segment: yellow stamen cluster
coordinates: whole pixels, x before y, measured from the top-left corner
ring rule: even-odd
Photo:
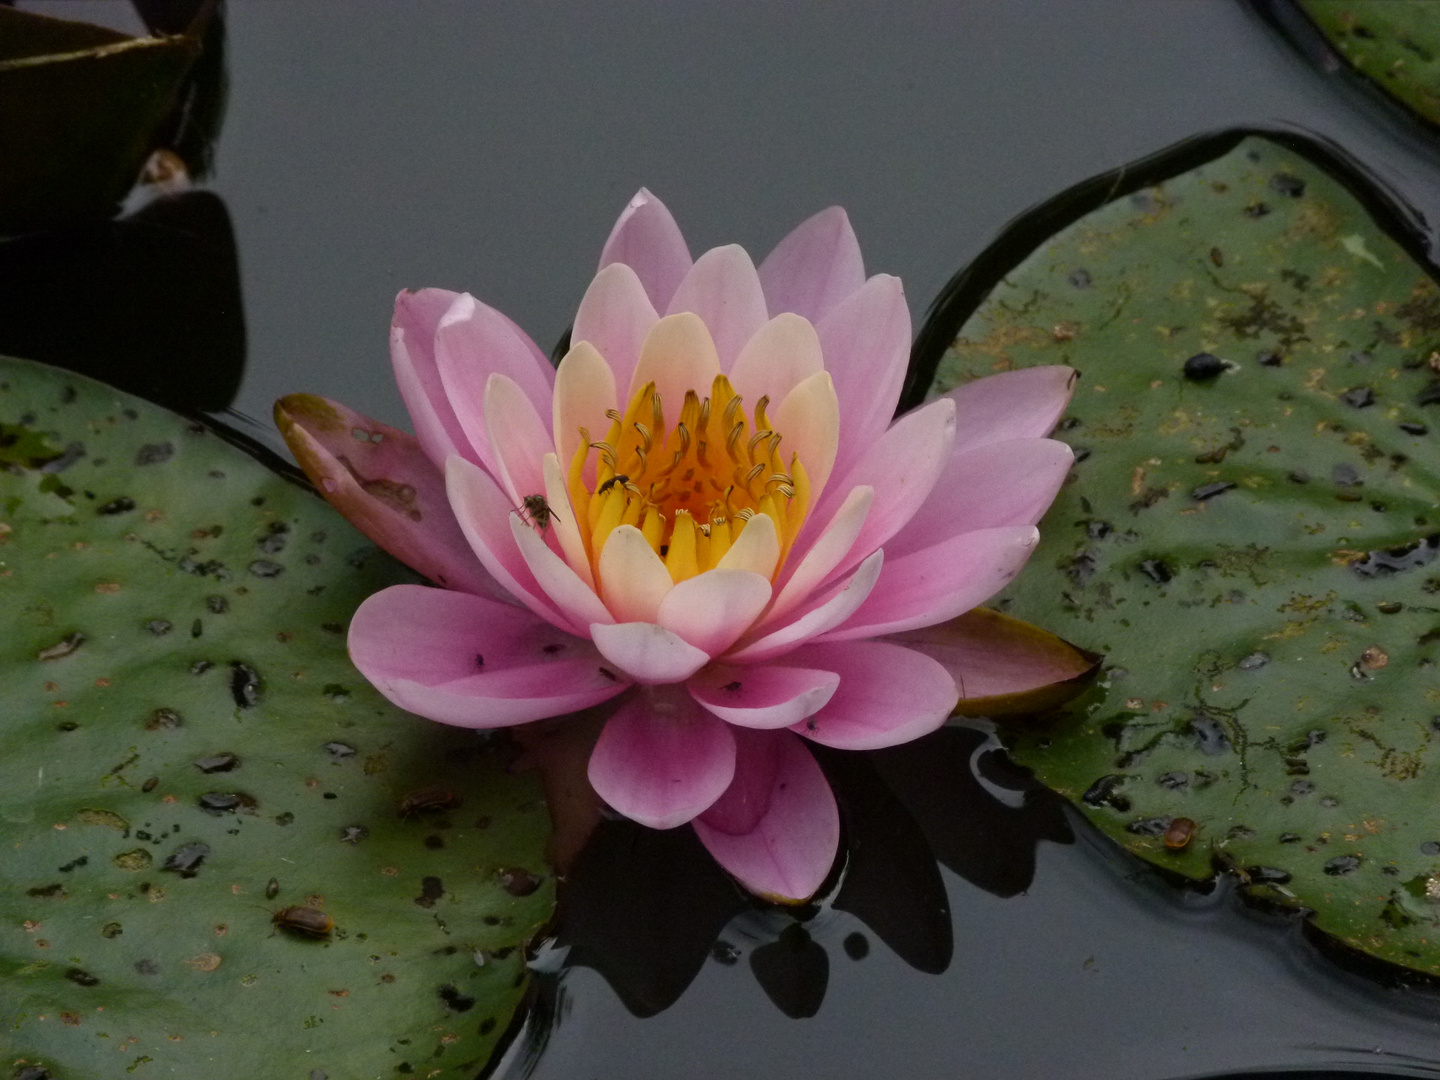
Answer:
[[[752,421],[726,376],[714,378],[709,396],[702,399],[694,389],[687,391],[675,426],[667,430],[664,404],[652,381],[634,394],[623,416],[613,409],[608,414],[612,422],[604,441],[595,441],[582,427],[580,444],[570,464],[567,485],[590,563],[598,578],[599,556],[612,530],[626,524],[638,527],[677,583],[716,566],[756,514],[766,514],[774,524],[780,541],[779,568],[809,509],[809,482],[797,454],[786,463],[780,453],[781,436],[766,417],[767,397],[756,402]],[[591,450],[597,454],[593,489],[584,478]]]

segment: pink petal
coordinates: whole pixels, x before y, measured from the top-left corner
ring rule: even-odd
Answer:
[[[551,431],[517,383],[503,374],[493,373],[487,381],[484,392],[484,424],[490,443],[490,458],[495,464],[493,473],[512,500],[512,506],[519,507],[527,496],[542,494],[546,491],[543,463],[546,455],[555,452]]]
[[[695,673],[710,659],[709,654],[695,647],[673,632],[653,623],[634,622],[606,625],[597,622],[589,627],[590,637],[602,654],[635,682],[656,685],[681,682]]]
[[[904,526],[931,494],[951,454],[954,435],[954,405],[942,398],[907,413],[891,426],[822,502],[816,516],[817,522],[830,522],[842,494],[862,484],[873,487],[876,495],[857,538],[834,572],[843,573],[880,546]]]
[[[460,295],[449,290],[426,289],[417,291],[403,290],[396,298],[390,334],[391,359],[397,384],[412,421],[417,438],[428,457],[440,469],[450,454],[458,453],[472,458],[476,457],[446,395],[435,358],[434,343],[439,321]]]
[[[652,828],[667,829],[685,823],[710,806],[726,790],[734,776],[736,759],[735,739],[729,726],[697,706],[679,687],[638,692],[608,720],[591,756],[587,774],[596,792],[618,813]]]
[[[1032,526],[1011,526],[965,533],[940,544],[887,561],[873,592],[848,620],[824,636],[833,641],[869,638],[950,620],[990,598],[1018,574],[1038,542],[1038,531]]]
[[[676,584],[659,604],[658,623],[712,657],[721,654],[751,625],[770,600],[772,586],[767,578],[750,570],[715,568]]]
[[[820,343],[812,324],[796,314],[783,313],[762,325],[743,346],[728,375],[736,390],[747,402],[754,403],[766,396],[773,405],[778,405],[794,387],[807,378],[824,370]]]
[[[460,592],[399,584],[368,597],[354,613],[349,632],[350,656],[357,667],[392,703],[427,718],[456,726],[487,728],[517,724],[591,707],[622,691],[626,684],[601,674],[602,659],[590,643],[561,632],[519,608]]]
[[[613,263],[623,263],[634,269],[656,311],[665,309],[691,264],[689,251],[677,224],[664,204],[643,187],[631,200],[617,221],[602,251],[600,270]]]
[[[799,560],[792,560],[793,569],[782,579],[784,583],[770,611],[766,613],[762,626],[781,618],[809,598],[811,594],[851,552],[864,524],[874,499],[874,488],[861,486],[850,490],[836,513],[824,527],[809,549]]]
[[[826,706],[792,729],[820,743],[846,749],[874,749],[911,741],[942,726],[960,698],[955,682],[943,665],[919,652],[886,642],[866,641],[831,644],[811,644],[792,655],[791,662],[834,672],[840,676],[839,688]]]
[[[446,486],[447,496],[464,536],[484,567],[507,592],[543,619],[573,634],[572,625],[558,610],[541,589],[515,542],[509,525],[513,504],[484,469],[457,456],[453,456],[446,462]]]
[[[413,436],[370,419],[338,403],[307,395],[290,395],[275,404],[276,423],[298,461],[326,500],[376,544],[436,583],[446,587],[508,599],[503,590],[477,560],[449,508],[442,471],[434,465]]]
[[[792,726],[816,712],[831,699],[839,683],[839,676],[833,672],[795,666],[785,662],[736,666],[717,664],[708,665],[689,680],[687,686],[692,697],[708,710],[729,723],[752,729],[772,729]]]
[[[865,279],[861,251],[847,215],[841,207],[833,206],[812,216],[789,233],[762,262],[758,272],[770,313],[794,312],[813,322],[817,321],[848,296],[863,286]]]
[[[667,427],[678,421],[686,390],[695,390],[701,398],[708,396],[715,376],[720,374],[720,362],[709,330],[700,317],[691,312],[662,317],[651,329],[645,340],[625,398],[627,404],[642,387],[653,381],[662,401]]]
[[[539,415],[550,416],[554,370],[526,335],[505,316],[465,293],[458,297],[440,321],[435,338],[435,357],[447,400],[454,409],[457,420],[480,463],[493,470],[494,458],[484,420],[484,392],[491,374],[504,374],[518,385]]]
[[[575,633],[584,636],[588,626],[594,623],[610,623],[614,619],[593,590],[562,557],[551,550],[532,525],[522,522],[518,514],[511,513],[509,523],[514,542],[546,598],[559,610]]]
[[[549,520],[560,553],[570,567],[579,577],[588,589],[597,591],[586,547],[557,456],[552,452],[544,457],[544,493],[550,512]]]
[[[1073,452],[1066,444],[1050,439],[1021,439],[986,443],[952,453],[927,500],[904,527],[885,545],[892,561],[898,557],[942,542],[962,532],[1008,526],[1038,524],[1062,485],[1073,462]]]
[[[750,664],[780,656],[842,624],[853,615],[873,589],[880,574],[884,554],[883,550],[875,552],[864,561],[851,576],[816,596],[792,615],[789,622],[747,642],[742,640],[741,647],[726,657],[730,662]]]
[[[624,263],[613,263],[600,271],[587,289],[576,316],[571,335],[572,343],[589,342],[601,355],[614,373],[614,385],[621,390],[628,387],[645,338],[659,316],[634,270]],[[591,429],[596,438],[601,438],[606,428]]]
[[[957,406],[957,451],[992,442],[1044,437],[1052,432],[1069,402],[1077,377],[1073,369],[1062,366],[1038,366],[992,375],[966,384],[946,394]]]
[[[764,898],[783,903],[803,903],[819,889],[831,870],[839,845],[839,816],[834,797],[822,771],[802,742],[787,733],[765,733],[736,730],[736,778],[720,799],[693,822],[697,835],[716,860],[748,890]]]
[[[839,453],[835,466],[837,474],[843,476],[890,425],[903,387],[911,346],[911,318],[899,278],[877,274],[816,324],[827,369],[832,375],[841,410]]]
[[[666,307],[667,316],[690,311],[700,316],[712,335],[722,368],[728,371],[743,346],[767,319],[768,313],[758,276],[748,254],[737,244],[712,249],[701,256],[689,270]]]

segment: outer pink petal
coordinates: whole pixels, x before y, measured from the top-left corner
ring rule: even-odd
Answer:
[[[767,578],[750,570],[716,568],[676,584],[660,602],[657,622],[712,657],[724,652],[754,621],[770,600],[771,586]]]
[[[883,550],[873,552],[850,577],[820,593],[790,616],[785,624],[747,642],[726,657],[730,662],[750,664],[780,656],[842,624],[853,615],[873,589],[880,574],[884,554]]]
[[[1048,436],[1055,427],[1069,402],[1077,377],[1073,369],[1063,366],[1037,366],[993,375],[966,384],[944,395],[957,403],[957,451],[992,442]]]
[[[890,425],[903,387],[911,345],[911,318],[899,278],[877,274],[816,324],[828,372],[832,375],[841,410],[840,444],[834,475],[844,476]]]
[[[606,625],[598,622],[589,627],[591,639],[604,656],[634,681],[654,685],[682,682],[696,672],[710,659],[709,654],[687,642],[677,634],[653,623],[633,622]]]
[[[920,407],[897,420],[839,484],[832,488],[816,515],[818,522],[828,523],[837,516],[843,494],[862,484],[874,487],[875,496],[858,536],[831,576],[842,574],[897,533],[930,496],[952,452],[954,433],[954,407],[950,401],[939,400]],[[818,528],[812,535],[818,538],[825,531]]]
[[[730,727],[698,706],[679,688],[639,692],[608,720],[591,755],[587,774],[596,792],[616,811],[651,828],[669,829],[685,823],[709,807],[729,787],[735,772],[736,755],[735,740]]]
[[[758,272],[770,314],[793,311],[814,323],[865,283],[863,261],[859,245],[846,213],[841,207],[832,206],[804,221],[783,239],[760,265]]]
[[[547,600],[561,612],[575,633],[584,636],[590,623],[612,623],[614,619],[594,591],[575,571],[566,560],[552,550],[530,524],[523,523],[517,514],[511,513],[509,521],[513,540]]]
[[[796,732],[823,744],[846,749],[874,749],[910,741],[943,726],[961,697],[954,680],[944,666],[922,653],[886,642],[865,641],[834,644],[813,644],[795,653],[791,661],[839,673],[840,687],[825,707],[793,728]]]
[[[749,891],[773,901],[799,903],[808,899],[821,887],[834,862],[839,843],[839,814],[832,791],[814,758],[800,740],[787,733],[737,732],[736,778],[720,799],[693,822],[697,835],[715,859]]]
[[[792,726],[816,712],[830,700],[839,684],[839,676],[832,672],[779,663],[737,666],[717,664],[708,665],[689,680],[687,686],[692,697],[707,709],[729,723],[752,729],[773,729]]]
[[[466,294],[461,294],[442,318],[435,337],[435,357],[446,396],[463,431],[481,464],[494,469],[493,455],[484,421],[484,389],[491,374],[500,373],[515,381],[540,415],[550,416],[554,371],[531,340],[504,315]]]
[[[764,296],[756,270],[745,250],[736,244],[712,249],[701,256],[689,270],[666,307],[666,315],[692,311],[703,319],[714,340],[722,369],[728,371],[743,346],[768,318]]]
[[[307,395],[292,395],[275,404],[276,423],[300,463],[325,498],[372,541],[431,580],[446,587],[509,599],[478,561],[455,520],[446,495],[443,473],[434,465],[413,436],[365,417],[338,403]]]
[[[452,456],[446,464],[446,484],[447,496],[464,536],[484,567],[506,591],[543,619],[560,628],[573,633],[572,626],[545,594],[520,552],[510,528],[510,518],[513,505],[491,476],[479,467],[457,456]]]
[[[600,674],[603,661],[590,643],[559,631],[521,609],[465,593],[400,584],[370,596],[354,613],[349,632],[350,655],[359,670],[394,704],[428,718],[457,726],[486,728],[512,725],[587,708],[616,695],[627,685]]]
[[[952,454],[925,503],[885,547],[893,563],[898,557],[942,542],[966,531],[1038,523],[1064,482],[1074,457],[1069,446],[1053,439],[1019,439],[982,444]]]
[[[396,298],[390,334],[391,359],[398,387],[411,418],[417,438],[428,457],[439,469],[447,457],[456,453],[472,458],[476,456],[446,396],[435,358],[434,343],[439,321],[458,297],[458,293],[440,289],[403,290]]]
[[[629,386],[645,338],[659,316],[636,272],[625,263],[613,263],[600,271],[587,289],[576,316],[571,336],[572,344],[587,341],[597,349],[613,371],[615,386],[622,391]],[[594,431],[596,437],[603,437],[604,427]]]
[[[1038,543],[1038,531],[1032,526],[1012,526],[966,533],[929,548],[887,561],[874,590],[848,620],[824,636],[824,640],[835,641],[868,638],[938,623],[955,617],[989,599],[1018,574]]]
[[[688,248],[673,217],[663,203],[643,187],[631,200],[617,221],[603,249],[600,261],[601,270],[612,263],[624,263],[634,270],[656,310],[664,310],[692,263]]]
[[[486,383],[484,394],[484,427],[490,443],[490,459],[496,463],[493,473],[512,500],[512,506],[519,507],[526,496],[546,493],[543,461],[546,455],[556,451],[551,430],[515,381],[500,373],[492,373]]]
[[[783,584],[761,625],[767,625],[783,617],[810,597],[811,593],[829,577],[839,563],[849,555],[859,535],[874,499],[874,487],[860,486],[851,489],[841,504],[802,557],[793,560],[782,577]]]

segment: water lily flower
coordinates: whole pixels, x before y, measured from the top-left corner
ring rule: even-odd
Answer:
[[[642,189],[616,222],[575,318],[569,347],[557,368],[512,321],[469,295],[431,288],[398,296],[390,340],[395,376],[416,430],[413,437],[322,399],[295,394],[276,405],[281,430],[318,488],[365,533],[443,588],[398,585],[373,595],[355,612],[348,638],[357,668],[396,705],[439,722],[482,729],[518,725],[613,702],[587,764],[592,789],[617,813],[659,830],[690,823],[713,856],[751,892],[785,901],[808,899],[825,880],[838,849],[836,801],[806,741],[847,749],[880,748],[914,739],[943,725],[963,695],[988,701],[1047,681],[1012,648],[996,661],[984,635],[948,634],[949,622],[989,598],[1016,575],[1037,544],[1037,524],[1073,463],[1070,448],[1047,437],[1067,404],[1075,373],[1060,366],[1006,372],[970,384],[892,420],[907,369],[912,324],[898,278],[866,274],[846,213],[831,207],[799,225],[757,268],[740,246],[717,247],[694,259],[666,206]]]

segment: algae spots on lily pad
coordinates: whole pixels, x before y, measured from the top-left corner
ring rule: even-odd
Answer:
[[[1408,886],[1440,875],[1433,793],[1440,711],[1440,452],[1430,434],[1440,402],[1440,287],[1374,219],[1340,179],[1315,163],[1332,160],[1300,141],[1237,136],[1206,162],[1088,211],[1023,257],[968,315],[940,363],[936,391],[998,371],[1038,364],[1069,363],[1083,374],[1059,436],[1081,449],[1073,476],[1042,525],[1042,546],[1000,601],[1001,609],[1107,655],[1100,681],[1045,729],[1009,732],[1014,756],[1124,847],[1157,865],[1198,880],[1229,869],[1252,895],[1311,914],[1315,925],[1352,947],[1399,965],[1440,974],[1440,893]]]
[[[0,1016],[10,1057],[44,1061],[56,1076],[107,1076],[137,1060],[156,1073],[204,1076],[222,1059],[226,1075],[289,1078],[299,1060],[332,1076],[391,1075],[399,1045],[433,1077],[473,1078],[488,1060],[525,994],[524,944],[550,916],[555,882],[542,857],[550,825],[536,782],[508,772],[499,750],[478,733],[423,722],[388,705],[350,667],[341,630],[367,594],[413,575],[374,550],[324,503],[194,423],[91,381],[38,365],[0,359],[0,602],[8,628],[0,649],[0,792],[0,879],[18,886],[0,892],[0,959],[7,985]],[[450,792],[444,807],[410,817],[396,811],[409,792]],[[435,995],[450,985],[492,1023],[484,1030]],[[507,886],[507,873],[528,874],[529,892]]]

